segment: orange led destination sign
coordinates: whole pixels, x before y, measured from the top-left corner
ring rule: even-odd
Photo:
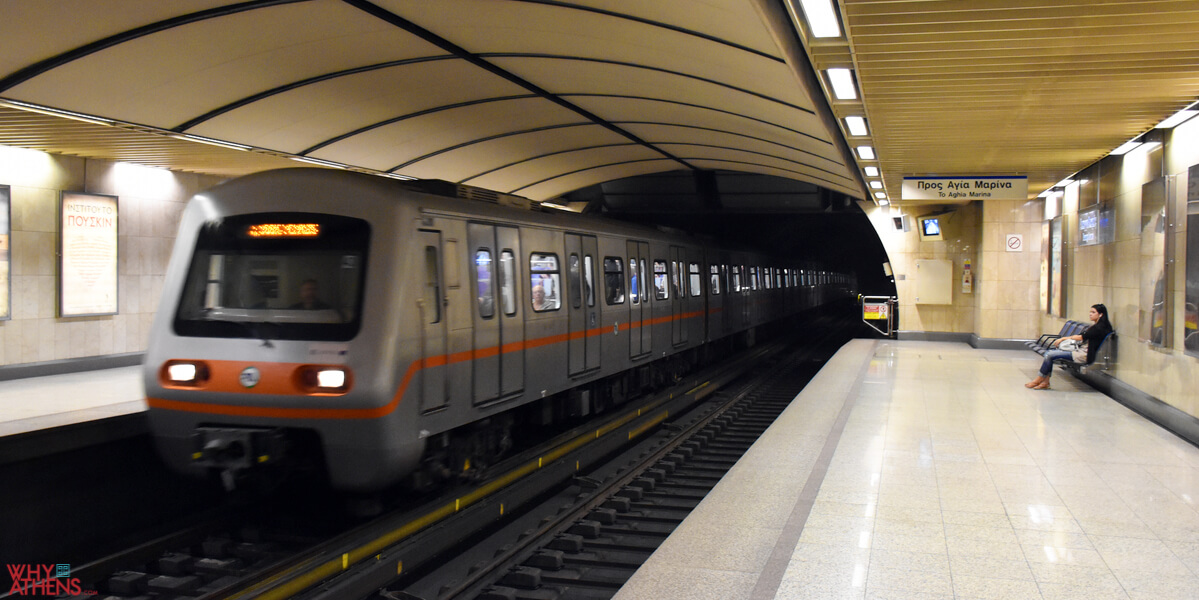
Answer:
[[[246,231],[247,235],[251,237],[311,237],[318,236],[320,232],[320,225],[315,223],[264,223],[250,225]]]

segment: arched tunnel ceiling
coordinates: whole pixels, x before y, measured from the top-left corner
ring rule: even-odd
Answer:
[[[669,171],[738,171],[788,178],[861,199],[863,185],[842,138],[809,74],[786,13],[771,0],[654,0],[650,3],[613,0],[297,0],[147,2],[142,0],[8,0],[0,24],[0,98],[112,120],[111,126],[59,121],[10,106],[0,111],[0,143],[176,168],[229,176],[289,164],[290,155],[328,161],[360,170],[453,181],[542,200],[619,178]],[[195,145],[163,134],[189,135],[251,147],[247,152]]]

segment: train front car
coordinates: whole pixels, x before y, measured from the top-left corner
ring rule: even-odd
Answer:
[[[144,369],[151,430],[161,454],[173,469],[190,474],[219,474],[228,488],[303,461],[324,460],[331,485],[342,490],[365,491],[381,488],[414,469],[424,448],[411,419],[401,418],[402,376],[394,371],[401,337],[399,257],[406,237],[397,229],[404,203],[396,201],[395,181],[316,169],[292,169],[251,175],[226,183],[193,198],[184,213],[152,329]]]

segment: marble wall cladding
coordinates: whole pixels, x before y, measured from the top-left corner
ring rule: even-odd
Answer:
[[[944,241],[921,241],[915,220],[933,209],[916,207],[900,209],[879,208],[871,203],[862,203],[862,207],[881,238],[896,278],[896,285],[899,302],[899,329],[907,331],[973,332],[977,321],[976,306],[980,295],[979,258],[980,240],[984,232],[978,203],[957,206],[945,218],[943,229]],[[953,288],[952,305],[924,305],[915,303],[916,261],[922,259],[950,259],[953,263]],[[969,294],[961,292],[961,280],[966,259],[971,261],[975,279],[974,290]],[[905,232],[894,229],[891,218],[901,213],[912,218],[912,230]]]
[[[12,320],[0,322],[0,365],[27,363],[144,351],[148,340],[149,324],[158,305],[167,264],[185,203],[191,196],[220,182],[222,178],[141,168],[112,162],[51,155],[0,146],[0,184],[11,185]],[[58,265],[57,253],[58,205],[61,191],[80,191],[118,196],[120,213],[118,228],[118,274],[119,314],[111,316],[63,319],[57,317]]]

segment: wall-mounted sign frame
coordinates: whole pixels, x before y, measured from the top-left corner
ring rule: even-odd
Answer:
[[[119,305],[118,290],[118,226],[119,206],[117,196],[62,192],[59,205],[59,317],[101,316],[117,314]]]
[[[951,201],[962,202],[976,200],[1026,200],[1028,195],[1028,182],[1026,176],[931,176],[927,177],[904,177],[901,188],[901,200],[936,201]]]
[[[11,187],[6,185],[0,185],[0,320],[8,320],[12,318],[11,303],[11,283],[12,263],[11,240]]]

